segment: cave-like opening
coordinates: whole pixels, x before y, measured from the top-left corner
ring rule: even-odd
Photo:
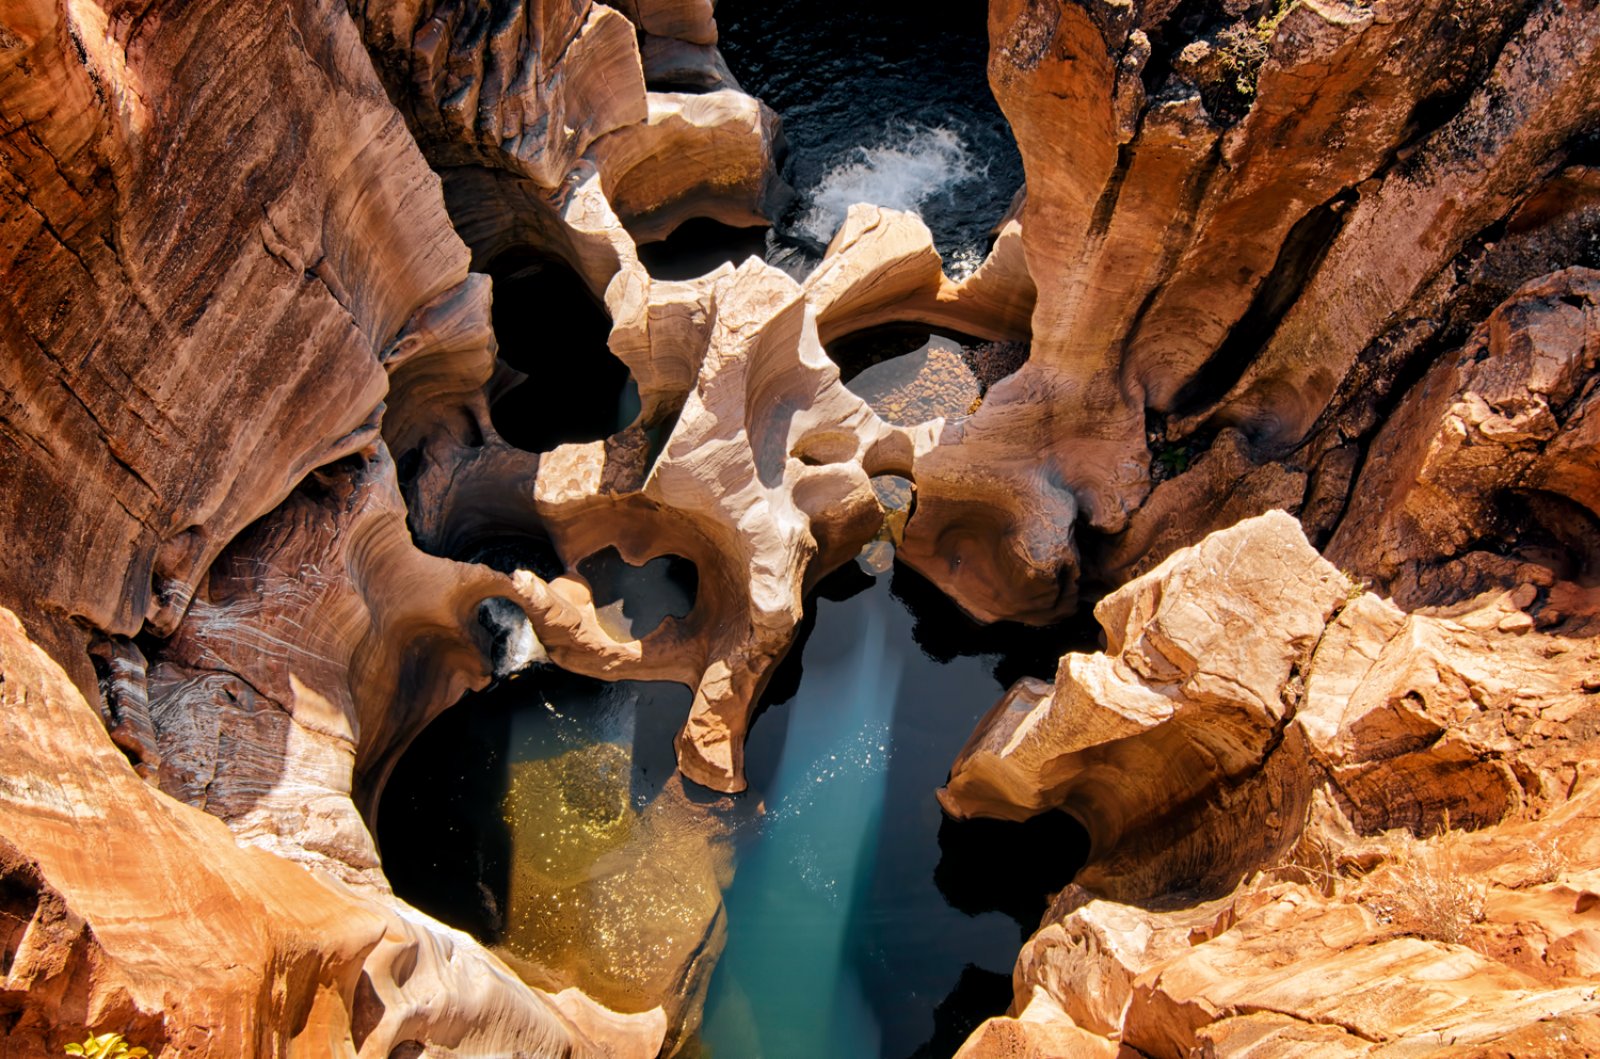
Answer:
[[[500,253],[486,268],[494,284],[492,320],[501,362],[516,375],[494,395],[490,417],[497,432],[512,446],[532,452],[545,452],[562,444],[603,440],[632,422],[639,410],[638,390],[626,366],[606,346],[612,322],[580,276],[562,260],[526,247]]]
[[[737,266],[751,257],[763,258],[767,249],[767,227],[736,227],[708,218],[694,218],[680,225],[666,238],[638,245],[638,254],[641,262],[652,277],[659,280],[678,281],[691,280],[706,274],[725,264]]]
[[[848,334],[827,344],[826,353],[839,367],[842,381],[889,423],[909,426],[940,416],[953,420],[974,413],[992,386],[1021,367],[1029,353],[1026,342],[993,342],[957,332],[909,325],[891,325]]]

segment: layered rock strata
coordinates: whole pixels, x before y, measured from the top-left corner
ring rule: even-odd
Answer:
[[[1372,6],[1302,2],[1275,6],[990,4],[991,84],[1019,139],[1029,188],[1017,216],[1027,272],[1041,294],[1031,320],[1032,357],[971,419],[949,425],[918,479],[919,505],[901,555],[979,618],[1048,623],[1074,608],[1085,533],[1093,579],[1112,583],[1240,516],[1319,500],[1349,485],[1350,440],[1370,437],[1372,408],[1356,408],[1433,350],[1424,347],[1468,286],[1465,273],[1540,186],[1583,160],[1595,124],[1598,24],[1589,8],[1521,3],[1466,11],[1427,2]],[[1551,225],[1498,293],[1594,254],[1586,236]],[[1243,437],[1251,465],[1275,460],[1288,475],[1312,475],[1298,496],[1289,477],[1261,481],[1232,458],[1202,459],[1216,440]],[[1140,519],[1152,486],[1191,466],[1209,480],[1148,499],[1158,508]],[[1158,528],[1198,493],[1211,512],[1178,534]]]
[[[389,770],[425,724],[464,693],[537,658],[604,679],[673,679],[695,694],[677,749],[685,776],[720,792],[742,789],[743,738],[762,688],[795,638],[808,588],[871,542],[888,542],[976,618],[1051,623],[1076,606],[1079,580],[1121,587],[1100,604],[1107,650],[1064,658],[1055,683],[1020,684],[984,723],[941,796],[948,811],[1016,817],[1066,806],[1089,824],[1096,856],[1022,956],[1015,1016],[980,1030],[974,1054],[1330,1048],[1533,1039],[1513,1023],[1536,1006],[1580,1038],[1592,1012],[1584,842],[1522,883],[1487,866],[1511,844],[1587,835],[1585,677],[1595,542],[1591,398],[1596,316],[1594,165],[1600,14],[1568,2],[1233,5],[992,2],[990,83],[1018,136],[1028,180],[982,268],[955,284],[914,216],[858,205],[803,283],[755,260],[675,283],[651,277],[636,249],[694,218],[758,225],[783,207],[778,121],[721,64],[710,3],[118,4],[21,0],[0,24],[0,283],[7,309],[0,366],[0,604],[8,762],[0,779],[1,1025],[8,1046],[37,1052],[107,1027],[172,1054],[655,1054],[687,1024],[715,954],[717,902],[695,898],[703,948],[666,952],[618,1017],[533,967],[534,990],[472,940],[417,913],[390,894],[369,829]],[[523,452],[498,435],[489,409],[515,380],[492,331],[489,271],[527,253],[568,265],[612,321],[608,345],[553,355],[622,362],[640,396],[635,421],[603,440]],[[842,384],[826,347],[877,325],[913,323],[1029,348],[1021,370],[990,382],[969,412],[892,423]],[[627,564],[678,555],[699,575],[694,608],[637,634],[608,623],[585,563],[613,549]],[[1468,931],[1416,925],[1393,895],[1448,857],[1467,890]],[[1392,1013],[1308,995],[1328,966],[1344,983],[1423,980]],[[507,537],[549,542],[560,571],[476,562]],[[1483,830],[1410,846],[1386,830],[1439,831]],[[915,490],[885,501],[888,475]]]
[[[1575,269],[1528,283],[1412,390],[1381,432],[1329,554],[1352,565],[1342,572],[1308,545],[1296,520],[1274,512],[1210,535],[1109,595],[1095,608],[1107,640],[1103,653],[1065,655],[1053,684],[1025,680],[993,709],[956,762],[940,800],[952,814],[1021,818],[1058,807],[1081,817],[1094,839],[1090,863],[1056,900],[1016,967],[1014,1018],[983,1027],[962,1055],[1050,1054],[1058,1036],[1088,1056],[1130,1047],[1144,1054],[1388,1054],[1391,1049],[1467,1055],[1484,1046],[1532,1050],[1563,1040],[1580,1054],[1597,1018],[1591,940],[1589,846],[1599,840],[1590,785],[1596,615],[1587,569],[1597,497],[1582,475],[1595,450],[1584,424],[1597,338],[1593,272]],[[1394,598],[1367,591],[1365,574]]]

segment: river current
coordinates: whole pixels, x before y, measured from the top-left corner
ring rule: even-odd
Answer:
[[[919,212],[929,226],[951,274],[959,278],[974,269],[988,249],[990,234],[1022,184],[1022,165],[1011,130],[987,86],[987,14],[984,0],[932,4],[890,0],[722,0],[716,5],[721,49],[742,87],[774,108],[782,118],[790,154],[786,174],[798,193],[796,203],[778,225],[781,243],[821,250],[853,202],[864,202]]]

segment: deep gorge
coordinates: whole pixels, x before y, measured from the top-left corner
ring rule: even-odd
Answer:
[[[0,20],[0,852],[0,1059],[97,1051],[105,1056],[498,1056],[932,1059],[1600,1054],[1596,648],[1600,362],[1600,10],[1567,0],[880,4],[545,0],[13,1]]]

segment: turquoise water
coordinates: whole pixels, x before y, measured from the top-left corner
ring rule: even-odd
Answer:
[[[981,894],[963,911],[941,888],[950,866],[941,871],[941,834],[964,829],[944,821],[933,794],[975,723],[1001,693],[993,656],[958,656],[940,664],[917,647],[913,618],[882,576],[847,600],[818,599],[814,629],[800,649],[801,678],[795,695],[761,715],[752,731],[747,757],[752,796],[763,800],[766,812],[741,837],[737,872],[726,896],[730,940],[712,980],[701,1040],[715,1059],[798,1059],[802,1057],[947,1056],[976,1022],[1005,1008],[1023,924],[993,907],[1016,905],[1015,895],[1001,893],[1017,880],[996,879],[988,901]],[[1045,890],[1065,884],[1080,853],[1058,827],[1007,830],[1020,862],[1011,869],[1026,887],[1032,879],[1041,912]],[[1019,854],[1040,834],[1059,843],[1044,859],[1054,862],[1053,882],[1043,882]]]
[[[913,574],[869,577],[853,566],[825,581],[797,646],[775,675],[747,747],[748,792],[730,799],[683,785],[673,777],[672,738],[688,707],[688,692],[671,684],[604,684],[549,670],[533,672],[466,699],[435,722],[396,769],[378,823],[387,871],[400,895],[560,983],[575,982],[622,1010],[639,1006],[659,983],[660,953],[691,953],[724,885],[727,945],[712,974],[700,1036],[683,1053],[723,1059],[947,1059],[982,1018],[1002,1013],[1011,1000],[1010,969],[1049,892],[1067,883],[1084,854],[1082,830],[1059,814],[1024,825],[947,821],[933,795],[977,720],[1021,672],[1048,670],[1070,632],[974,627]]]

